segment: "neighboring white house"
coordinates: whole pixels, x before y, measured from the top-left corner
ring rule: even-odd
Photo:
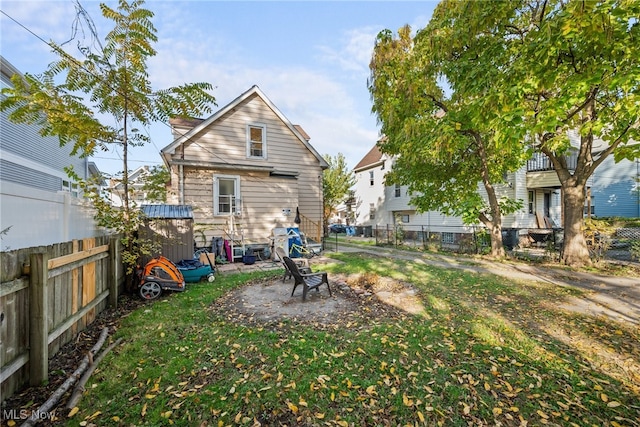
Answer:
[[[435,211],[417,213],[414,207],[410,204],[406,186],[385,186],[383,177],[392,167],[393,159],[379,151],[377,143],[362,159],[354,169],[356,181],[354,192],[356,197],[355,212],[355,225],[372,226],[400,225],[426,227],[431,231],[452,232],[461,232],[466,228],[459,217],[449,217]],[[528,229],[555,227],[562,227],[562,203],[560,183],[551,163],[545,155],[537,152],[523,168],[506,176],[506,184],[496,185],[498,197],[505,196],[523,201],[523,208],[517,212],[503,218],[503,228],[519,229],[521,234],[526,234]],[[640,162],[623,161],[617,164],[609,157],[602,163],[588,182],[589,193],[585,205],[585,214],[590,213],[597,216],[637,216],[640,209],[638,187],[638,178],[640,174]],[[569,136],[574,146],[578,146],[578,134],[570,131]],[[568,156],[569,165],[577,159],[575,153]],[[481,195],[485,192],[480,182],[478,186]],[[604,149],[601,143],[594,151]]]
[[[385,227],[389,225],[401,224],[411,226],[426,226],[432,231],[441,231],[462,232],[465,228],[458,217],[448,217],[436,211],[417,213],[415,207],[410,205],[406,186],[388,186],[384,184],[385,175],[392,167],[393,159],[385,154],[381,153],[376,143],[353,169],[356,183],[354,187],[355,203],[354,210],[355,214],[355,225],[360,226]]]
[[[42,137],[39,133],[39,128],[32,125],[16,124],[8,120],[8,112],[2,112],[0,118],[0,204],[0,250],[9,250],[50,244],[82,238],[93,237],[104,233],[97,229],[93,220],[93,211],[81,197],[77,184],[72,181],[63,170],[71,165],[82,179],[86,179],[92,171],[97,172],[97,167],[87,159],[71,155],[72,146],[60,146],[58,137]],[[11,76],[20,72],[4,58],[0,56],[1,83],[2,87],[11,87]]]
[[[336,224],[351,225],[352,222],[349,216],[349,209],[346,203],[342,202],[336,206],[334,210],[328,219],[328,224]]]
[[[150,167],[146,165],[140,167],[129,173],[128,177],[130,200],[138,206],[145,204],[159,204],[160,202],[148,200],[147,194],[144,189],[145,179],[150,173]],[[112,206],[121,207],[124,203],[124,187],[121,178],[113,177],[109,181],[109,185],[107,189]]]

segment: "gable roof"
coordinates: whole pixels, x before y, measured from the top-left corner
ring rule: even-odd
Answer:
[[[308,142],[309,137],[300,126],[293,125],[284,115],[266,96],[257,85],[254,85],[231,102],[208,118],[195,125],[192,129],[182,135],[160,151],[161,155],[167,164],[169,163],[169,156],[175,153],[176,148],[188,141],[194,136],[243,102],[251,96],[256,95],[262,99],[265,103],[274,113],[289,129],[300,141],[318,160],[322,169],[328,168],[328,164],[324,159]]]
[[[354,168],[354,172],[361,169],[364,169],[375,166],[380,163],[383,159],[383,153],[379,149],[377,142],[372,149],[366,154]]]

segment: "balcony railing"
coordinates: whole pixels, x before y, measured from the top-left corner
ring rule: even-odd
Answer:
[[[549,158],[545,154],[537,152],[533,154],[532,158],[527,161],[527,172],[540,171],[549,171],[554,170],[553,164]],[[572,154],[568,156],[565,156],[567,160],[567,165],[569,170],[575,170],[577,163],[577,154]]]

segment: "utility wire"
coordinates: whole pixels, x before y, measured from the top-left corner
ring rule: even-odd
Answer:
[[[99,77],[84,67],[81,62],[57,45],[52,42],[48,42],[40,36],[4,11],[0,9],[0,12],[12,21],[52,49],[59,55],[71,60],[78,65],[78,67],[94,77]],[[213,157],[219,159],[223,163],[230,166],[234,165],[218,154],[205,147],[198,142],[189,138],[183,142],[183,144],[189,141],[204,151],[208,153]],[[118,88],[110,88],[119,95],[127,99],[129,99],[127,95],[119,92]],[[147,129],[145,128],[149,137],[149,140],[158,151],[159,154],[163,152],[155,145],[155,142],[151,139]],[[246,176],[246,180],[250,182],[262,182],[262,180]],[[183,133],[176,129],[180,137],[186,137],[189,132]],[[173,130],[173,127],[168,123],[161,121],[163,125]],[[85,14],[87,13],[82,9]]]

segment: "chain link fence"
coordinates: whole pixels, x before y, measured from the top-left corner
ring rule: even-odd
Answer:
[[[373,245],[429,251],[446,251],[469,254],[481,254],[489,252],[491,243],[488,231],[484,226],[442,226],[434,227],[401,225],[388,225],[384,226],[353,227],[351,237],[369,242]],[[533,229],[504,228],[502,234],[504,247],[515,254],[523,253],[529,255],[539,254],[553,258],[557,258],[562,250],[564,232],[563,228]],[[640,261],[640,228],[619,228],[608,234],[601,233],[591,234],[585,231],[585,236],[592,257],[597,260],[604,258],[626,261]],[[324,250],[338,251],[344,234],[339,235],[331,233],[323,239]]]

